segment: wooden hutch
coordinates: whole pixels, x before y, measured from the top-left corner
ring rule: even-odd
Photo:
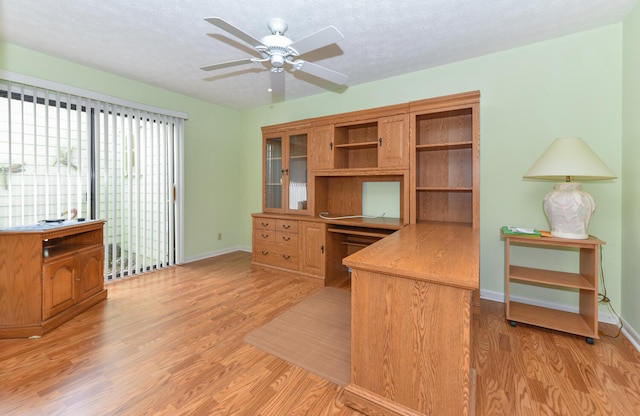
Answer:
[[[253,215],[253,263],[321,279],[328,285],[350,277],[352,292],[352,329],[352,337],[351,380],[344,392],[345,403],[367,414],[412,415],[438,414],[465,415],[474,413],[474,375],[470,359],[472,303],[479,303],[479,92],[475,91],[377,108],[263,127],[263,211]],[[397,190],[397,217],[364,215],[363,202],[365,183],[392,183]],[[391,371],[380,370],[373,362],[386,363]],[[399,317],[405,317],[419,326],[403,325]]]

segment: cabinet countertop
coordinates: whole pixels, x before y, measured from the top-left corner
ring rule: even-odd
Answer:
[[[82,221],[74,220],[55,222],[42,222],[31,224],[4,228],[0,228],[0,233],[6,234],[19,233],[25,234],[30,233],[39,234],[51,232],[58,232],[62,230],[73,230],[78,227],[86,228],[92,226],[91,228],[101,228],[106,221],[98,219],[89,219]]]
[[[479,288],[479,229],[461,225],[430,223],[419,223],[409,225],[377,242],[345,258],[342,263],[348,267],[425,281],[472,290]]]
[[[590,236],[586,239],[570,239],[554,237],[541,237],[525,235],[505,234],[501,231],[501,238],[508,239],[513,242],[526,244],[539,245],[551,245],[555,246],[578,247],[578,248],[588,246],[599,245],[597,244],[603,245],[607,243],[594,236]]]

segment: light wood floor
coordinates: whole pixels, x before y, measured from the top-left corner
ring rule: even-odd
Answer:
[[[238,252],[109,284],[109,299],[39,339],[0,340],[0,415],[360,415],[341,404],[339,387],[243,343],[245,334],[320,289],[319,281],[250,266],[250,254]],[[483,300],[478,314],[474,315],[474,358],[477,374],[477,415],[640,415],[640,355],[623,336],[615,339],[603,337],[592,346],[579,337],[521,325],[513,329],[505,320],[502,304]],[[602,326],[613,333],[614,328]]]

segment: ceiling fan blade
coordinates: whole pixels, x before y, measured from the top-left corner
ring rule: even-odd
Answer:
[[[264,45],[261,41],[250,35],[228,22],[221,18],[217,17],[205,18],[206,21],[231,34],[253,46]]]
[[[271,71],[271,86],[270,88],[272,96],[272,101],[275,103],[284,101],[284,95],[285,91],[284,84],[285,80],[284,71]]]
[[[344,39],[344,37],[340,31],[332,25],[324,28],[292,43],[289,47],[294,49],[299,55],[330,45]]]
[[[296,60],[294,66],[296,70],[299,70],[320,78],[327,80],[335,84],[340,85],[345,85],[349,77],[346,75],[322,66],[316,64],[301,60]]]
[[[253,61],[253,58],[246,58],[238,60],[237,60],[220,63],[201,67],[200,69],[206,71],[210,71],[224,68],[236,66],[254,62]]]

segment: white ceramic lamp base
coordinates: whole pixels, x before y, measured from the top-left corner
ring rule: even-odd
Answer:
[[[588,227],[591,217],[594,212],[596,207],[595,202],[591,195],[581,189],[581,184],[574,182],[567,182],[563,183],[557,183],[554,189],[545,196],[543,206],[551,226],[551,234],[555,237],[571,239],[585,239],[589,238]]]

